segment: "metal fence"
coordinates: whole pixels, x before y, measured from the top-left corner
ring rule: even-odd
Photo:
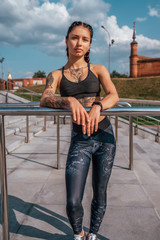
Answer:
[[[5,141],[5,131],[4,126],[5,116],[43,116],[57,116],[58,121],[57,122],[57,168],[61,167],[60,166],[60,161],[59,140],[60,136],[59,121],[59,116],[71,116],[72,112],[70,110],[45,108],[34,106],[36,107],[18,107],[11,106],[7,107],[1,107],[0,110],[0,169],[1,191],[1,196],[2,218],[2,228],[3,240],[9,240],[9,235],[8,212],[8,201],[7,178],[6,164]],[[114,117],[123,116],[129,116],[129,169],[133,171],[133,122],[132,118],[139,115],[144,116],[146,115],[151,116],[160,116],[160,107],[115,107],[101,112],[101,116],[116,116]],[[90,110],[89,108],[86,108],[86,112]]]

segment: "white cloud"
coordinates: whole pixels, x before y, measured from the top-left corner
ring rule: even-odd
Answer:
[[[111,6],[110,4],[105,2],[102,0],[91,0],[93,1],[82,0],[76,1],[78,0],[72,0],[72,5],[70,9],[69,8],[70,17],[71,15],[73,20],[78,19],[82,19],[80,20],[85,21],[92,25],[93,27],[97,27],[99,22],[102,21],[106,18]]]
[[[159,52],[160,46],[160,41],[152,39],[147,38],[140,34],[140,35],[137,36],[137,41],[139,45],[139,48],[142,50],[147,50],[145,51],[154,50],[158,50]]]
[[[0,43],[4,45],[9,45],[18,46],[28,44],[39,46],[40,49],[49,55],[56,56],[65,56],[65,41],[64,41],[67,28],[72,21],[77,20],[85,21],[92,25],[94,29],[94,36],[91,50],[93,59],[96,61],[96,55],[98,55],[97,59],[99,59],[102,63],[108,61],[108,33],[101,28],[103,24],[109,32],[111,39],[115,39],[115,43],[111,47],[111,58],[117,66],[117,70],[120,71],[124,68],[127,73],[128,64],[128,60],[130,53],[130,43],[132,40],[133,29],[126,25],[120,27],[115,16],[109,16],[111,5],[103,0],[94,0],[90,1],[86,0],[61,0],[57,3],[52,1],[46,0],[1,0],[0,15]],[[145,56],[152,51],[153,56],[157,56],[157,52],[160,48],[160,41],[150,39],[142,35],[137,35],[138,49],[139,54],[145,50]],[[149,16],[159,16],[158,10],[149,6]],[[137,18],[136,21],[145,21],[147,18]]]
[[[47,42],[53,44],[58,40],[60,35],[63,36],[65,30],[69,23],[70,17],[66,8],[63,4],[46,1],[40,6],[38,0],[19,0],[15,1],[9,0],[2,0],[0,11],[0,21],[1,19],[0,30],[1,34],[0,38],[0,42],[4,44],[18,45],[27,44],[42,44],[43,42]]]
[[[155,8],[153,8],[150,6],[148,6],[149,11],[148,15],[149,13],[149,16],[154,17],[155,16],[156,17],[160,17],[159,10]]]
[[[26,78],[32,78],[34,73],[32,72],[26,72],[25,75]]]
[[[147,18],[146,17],[142,18],[141,17],[137,17],[136,20],[138,22],[143,22],[147,20]]]

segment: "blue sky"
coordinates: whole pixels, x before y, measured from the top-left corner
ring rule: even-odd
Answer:
[[[3,65],[5,79],[10,71],[13,78],[30,77],[38,70],[45,71],[47,75],[52,70],[62,67],[65,63],[67,59],[65,49],[65,37],[68,27],[73,21],[78,20],[85,21],[93,26],[94,32],[94,36],[91,51],[91,63],[96,64],[103,64],[108,68],[108,34],[101,27],[102,24],[109,31],[111,38],[116,41],[111,47],[111,71],[115,70],[122,73],[129,73],[129,66],[130,44],[132,40],[133,26],[133,22],[136,21],[136,31],[138,46],[138,54],[153,57],[160,57],[160,33],[159,29],[160,23],[160,0],[136,0],[132,1],[124,0],[60,0],[1,0],[0,15],[0,58],[5,57]]]

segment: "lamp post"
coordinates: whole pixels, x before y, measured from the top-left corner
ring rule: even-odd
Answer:
[[[108,63],[108,68],[110,74],[110,49],[113,44],[114,44],[115,40],[113,39],[111,40],[109,31],[102,25],[101,28],[102,28],[108,33],[109,43],[109,50]]]
[[[3,66],[3,62],[5,58],[3,56],[0,60],[1,65],[2,69],[2,81],[3,82],[2,85],[3,83],[2,88],[4,91],[4,79]]]

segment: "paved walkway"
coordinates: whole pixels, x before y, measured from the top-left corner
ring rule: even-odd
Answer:
[[[72,233],[65,211],[65,189],[64,172],[65,164],[70,138],[70,125],[61,125],[61,170],[56,170],[56,127],[49,128],[47,131],[37,136],[28,144],[22,146],[11,154],[7,156],[8,176],[9,211],[10,229],[11,240],[40,240],[44,239],[51,240],[72,240]],[[126,131],[119,127],[119,138],[117,146],[117,152],[112,174],[109,184],[108,191],[108,207],[102,224],[98,236],[100,240],[160,240],[160,144],[154,143],[147,139],[142,139],[138,136],[134,136],[134,171],[128,170],[128,136],[126,136]],[[88,177],[83,201],[84,211],[84,227],[86,231],[88,230],[90,215],[90,203],[92,194],[91,187],[91,167]]]

